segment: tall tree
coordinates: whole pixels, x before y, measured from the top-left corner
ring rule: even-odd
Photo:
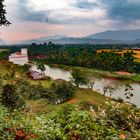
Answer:
[[[126,71],[128,71],[132,72],[134,70],[135,64],[134,60],[135,60],[134,54],[135,54],[133,51],[129,52],[128,50],[126,53],[125,52],[123,56],[124,62],[124,67]]]
[[[0,0],[0,26],[4,25],[7,26],[11,24],[8,20],[7,21],[5,14],[6,16],[6,10],[4,9],[5,5],[3,4],[4,0]]]

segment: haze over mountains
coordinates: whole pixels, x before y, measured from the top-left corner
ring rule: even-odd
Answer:
[[[110,30],[102,32],[101,32],[94,34],[79,38],[66,36],[64,35],[58,35],[47,37],[38,38],[34,39],[28,40],[17,42],[19,44],[23,44],[40,43],[48,42],[50,41],[54,43],[61,44],[82,44],[86,43],[93,44],[108,44],[125,43],[140,43],[140,29],[136,30],[122,30],[114,31]]]
[[[0,45],[6,44],[5,43],[3,39],[0,39]]]

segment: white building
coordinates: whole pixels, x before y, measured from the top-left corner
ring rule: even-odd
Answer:
[[[9,57],[9,61],[15,63],[13,64],[23,65],[28,63],[28,56],[27,49],[25,48],[20,50],[22,51],[21,52],[17,52],[10,55]]]

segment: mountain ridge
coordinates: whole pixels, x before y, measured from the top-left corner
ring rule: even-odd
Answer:
[[[115,30],[117,31],[113,30],[109,30],[102,32],[97,33],[86,36],[85,36],[86,38],[99,39],[110,39],[117,40],[130,41],[135,40],[140,38],[140,29],[135,29],[133,30]]]
[[[70,37],[66,35],[57,35],[53,36],[43,37],[32,39],[21,41],[16,43],[19,44],[26,44],[37,43],[37,44],[46,42],[50,42],[50,41],[57,44],[120,44],[124,43],[127,44],[131,44],[140,43],[140,29],[134,30],[116,30],[118,31],[108,30],[106,31],[93,34],[82,37]]]

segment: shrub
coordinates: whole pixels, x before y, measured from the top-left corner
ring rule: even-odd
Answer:
[[[45,88],[40,85],[30,85],[29,93],[30,91],[29,95],[29,99],[35,99],[44,98],[48,98],[48,89]]]
[[[25,99],[30,99],[28,100],[32,99],[47,98],[46,96],[48,92],[46,88],[45,88],[40,84],[35,85],[37,84],[31,84],[25,79],[19,79],[21,80],[17,80],[16,83],[16,93],[19,93],[17,94],[21,96]]]
[[[73,97],[74,93],[74,86],[69,82],[67,82],[63,80],[57,80],[56,83],[53,84],[50,90],[48,95],[49,101],[55,103],[55,104],[60,103],[69,99]]]
[[[19,95],[16,93],[16,89],[14,85],[7,85],[5,86],[4,86],[2,94],[2,98],[1,96],[2,100],[2,104],[10,110],[8,111],[13,111],[15,109],[23,110],[21,109],[25,108],[25,102],[23,98]]]
[[[75,106],[70,104],[66,104],[56,111],[56,110],[48,114],[43,114],[39,116],[22,115],[21,113],[17,112],[12,113],[12,117],[4,107],[0,107],[0,139],[3,140],[13,140],[17,139],[18,140],[26,139],[47,140],[65,139],[70,140],[68,139],[83,140],[93,140],[91,139],[100,140],[110,140],[132,139],[130,138],[140,140],[140,125],[139,121],[140,115],[140,110],[137,108],[132,106],[128,106],[118,103],[112,101],[107,103],[104,107],[100,107],[97,112],[93,110],[85,111],[81,111],[78,106]]]

